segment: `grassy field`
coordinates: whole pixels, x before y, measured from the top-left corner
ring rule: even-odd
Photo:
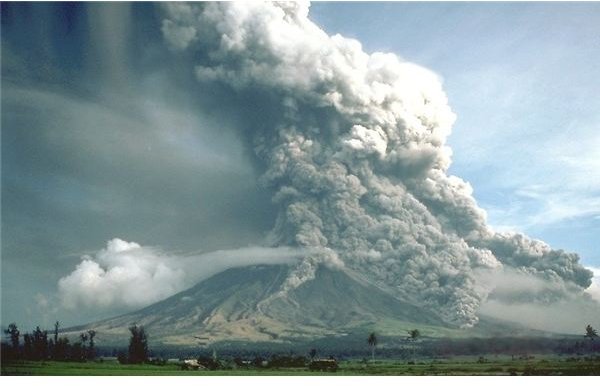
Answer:
[[[587,359],[550,358],[526,360],[497,359],[479,364],[475,358],[465,358],[442,361],[418,361],[414,364],[390,360],[377,361],[366,363],[359,361],[341,361],[338,372],[330,373],[312,372],[305,368],[289,369],[234,369],[210,371],[182,371],[177,364],[168,364],[163,366],[145,365],[121,365],[116,362],[99,362],[77,363],[53,362],[34,362],[2,363],[2,375],[72,375],[76,376],[91,375],[114,375],[119,376],[134,375],[155,376],[172,375],[183,376],[217,376],[221,375],[238,376],[301,375],[305,376],[318,375],[600,375],[600,359]]]

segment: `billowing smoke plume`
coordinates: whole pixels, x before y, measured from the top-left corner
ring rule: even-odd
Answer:
[[[469,183],[447,173],[452,153],[445,143],[455,119],[437,76],[424,68],[404,61],[393,54],[365,53],[358,41],[337,35],[329,36],[308,19],[309,4],[301,3],[232,3],[167,4],[162,28],[165,38],[175,50],[191,52],[197,63],[195,70],[198,81],[207,88],[217,85],[227,87],[239,102],[246,121],[243,133],[264,170],[262,181],[273,193],[279,212],[270,239],[271,244],[310,247],[316,250],[293,269],[282,289],[283,293],[313,278],[319,264],[346,269],[395,295],[410,299],[438,312],[450,323],[465,326],[476,324],[478,309],[493,288],[480,278],[507,268],[554,283],[566,291],[580,292],[590,284],[591,273],[578,264],[578,255],[550,249],[545,243],[517,234],[496,233],[486,225],[485,212],[476,205]]]

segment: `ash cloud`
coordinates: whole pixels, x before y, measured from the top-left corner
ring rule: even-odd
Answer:
[[[599,302],[600,302],[600,268],[594,267],[585,267],[589,270],[593,272],[594,276],[592,280],[592,284],[586,289],[586,293],[587,293],[594,299]]]
[[[479,311],[479,315],[485,315],[500,319],[518,322],[531,328],[562,333],[581,333],[587,321],[600,319],[600,309],[596,292],[596,281],[582,294],[572,282],[554,279],[551,275],[544,276],[532,270],[522,269],[516,269],[505,266],[495,271],[481,272],[480,281],[486,283],[491,292],[486,300],[482,304]]]
[[[455,118],[437,75],[426,69],[388,53],[365,53],[358,41],[338,35],[329,36],[310,20],[308,3],[232,3],[165,4],[162,33],[175,52],[195,58],[194,72],[202,88],[225,87],[243,120],[240,132],[255,155],[264,186],[273,191],[273,201],[279,208],[276,223],[268,239],[270,245],[309,248],[313,251],[291,270],[288,279],[281,290],[282,294],[313,278],[316,268],[321,264],[350,270],[392,294],[410,299],[438,312],[446,321],[463,327],[476,324],[478,310],[495,288],[481,279],[481,272],[496,272],[505,268],[550,284],[559,298],[579,295],[591,282],[592,273],[582,267],[576,254],[552,249],[544,243],[520,234],[497,233],[487,225],[485,213],[475,202],[470,184],[448,173],[452,153],[446,142]],[[498,289],[496,299],[507,295]],[[533,299],[537,299],[536,291],[528,291]]]

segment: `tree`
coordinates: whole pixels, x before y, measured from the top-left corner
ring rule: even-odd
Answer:
[[[584,336],[584,338],[588,338],[592,340],[597,337],[598,337],[597,331],[590,325],[588,324],[586,327],[586,332]]]
[[[88,359],[94,359],[96,355],[95,351],[95,347],[94,338],[96,334],[96,331],[94,330],[88,330],[89,342]]]
[[[46,330],[42,331],[39,326],[33,331],[32,335],[33,355],[34,359],[39,360],[44,360],[48,358],[48,343],[47,332]]]
[[[119,352],[117,356],[117,359],[120,364],[126,364],[128,363],[128,359],[127,354],[123,352]]]
[[[58,341],[58,334],[59,324],[60,326],[59,321],[56,321],[54,325],[54,339],[55,347]]]
[[[418,329],[408,330],[408,336],[409,340],[415,341],[419,339],[420,335],[421,335],[419,330]]]
[[[240,368],[247,367],[246,363],[245,362],[242,357],[238,356],[236,356],[233,360],[233,361],[239,369]]]
[[[367,342],[371,348],[372,352],[372,360],[374,360],[374,358],[375,348],[378,342],[377,339],[375,332],[372,332],[368,337]]]
[[[311,360],[314,360],[315,356],[316,358],[317,350],[314,348],[312,348],[309,353]]]
[[[10,337],[10,340],[14,350],[18,352],[19,346],[20,331],[18,329],[17,325],[13,322],[8,327],[4,332],[6,334]]]
[[[407,338],[408,340],[413,342],[412,347],[412,359],[410,360],[414,361],[414,359],[416,348],[414,342],[415,342],[419,339],[420,335],[421,335],[419,330],[417,329],[411,329],[413,330],[408,330],[408,336]]]
[[[64,361],[62,360],[67,360],[69,357],[69,352],[71,347],[70,344],[69,339],[66,337],[61,337],[55,342],[53,356],[55,360]]]
[[[70,352],[69,354],[70,360],[81,362],[84,362],[86,358],[85,351],[86,351],[81,342],[75,342],[70,348]]]
[[[80,341],[79,345],[80,347],[80,351],[78,354],[79,360],[84,361],[87,359],[88,355],[88,348],[86,347],[86,343],[89,339],[88,335],[85,333],[81,333],[80,336]]]
[[[263,367],[264,358],[258,355],[259,356],[255,356],[255,357],[252,362],[252,363],[256,368],[260,368]]]
[[[29,333],[25,333],[23,336],[24,341],[23,350],[23,354],[26,360],[27,359],[34,359],[33,356],[34,351],[33,346],[33,342],[32,335]]]
[[[136,363],[134,364],[142,363],[148,360],[148,350],[147,337],[143,326],[138,326],[134,324],[134,325],[129,328],[131,334],[128,352],[128,359],[129,363]]]
[[[2,355],[2,359],[6,361],[14,360],[20,358],[20,349],[19,345],[20,333],[16,324],[13,322],[3,331],[7,336],[9,342],[10,340],[10,345],[6,343],[2,342],[1,349]]]

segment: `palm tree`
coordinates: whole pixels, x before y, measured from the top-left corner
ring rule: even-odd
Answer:
[[[419,330],[417,329],[411,329],[413,330],[408,330],[408,335],[407,340],[413,342],[411,345],[412,347],[412,359],[414,362],[415,352],[416,350],[415,343],[419,338],[421,334]]]
[[[86,351],[86,343],[88,339],[88,335],[84,333],[82,333],[80,334],[81,346],[83,351],[81,352],[85,353]],[[85,358],[88,356],[84,354],[83,353],[83,357]]]
[[[368,337],[367,342],[371,348],[372,350],[372,360],[374,360],[374,356],[375,348],[378,342],[377,343],[377,338],[374,331]]]
[[[409,340],[415,341],[419,339],[420,335],[421,335],[419,330],[418,329],[408,330]]]
[[[584,336],[584,338],[589,338],[592,340],[597,337],[598,337],[597,331],[590,325],[587,325],[586,328],[586,333]]]

